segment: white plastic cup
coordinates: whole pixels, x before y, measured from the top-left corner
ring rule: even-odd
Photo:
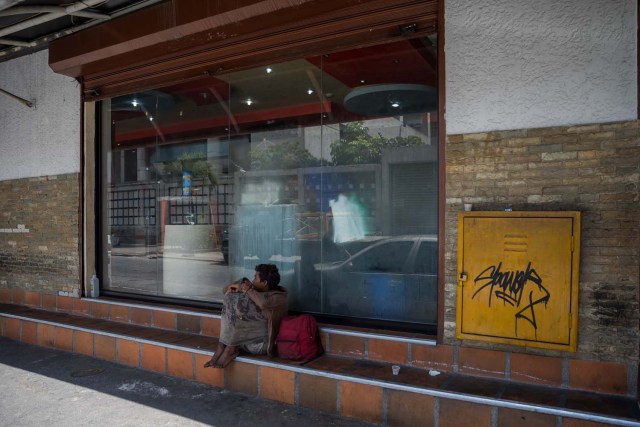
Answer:
[[[464,206],[464,211],[471,211],[472,209],[472,204],[470,203],[465,203]]]
[[[393,365],[392,367],[392,371],[393,375],[398,375],[400,371],[400,366],[398,365]]]

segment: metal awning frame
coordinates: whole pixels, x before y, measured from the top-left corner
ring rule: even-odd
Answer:
[[[9,56],[19,56],[46,48],[49,42],[56,39],[93,26],[103,22],[135,11],[141,8],[149,6],[165,0],[142,0],[118,10],[110,14],[99,13],[85,10],[103,4],[107,0],[82,0],[66,6],[19,6],[24,0],[0,0],[0,17],[19,15],[36,15],[21,22],[0,29],[0,44],[12,46],[0,51],[0,61],[5,60]],[[19,40],[10,36],[16,33],[65,16],[76,16],[91,19],[91,21],[71,27],[61,29],[33,40]]]

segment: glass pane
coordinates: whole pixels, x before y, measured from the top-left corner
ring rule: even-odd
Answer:
[[[103,288],[112,291],[157,294],[157,224],[158,218],[156,177],[150,161],[157,140],[153,120],[158,102],[156,94],[150,92],[142,97],[133,95],[111,99],[102,103],[101,174],[102,188],[101,200],[103,225],[101,231],[103,262]],[[145,137],[145,143],[138,142]]]
[[[281,271],[282,285],[289,289],[291,310],[320,314],[430,324],[435,323],[437,244],[437,109],[435,44],[427,37],[262,66],[173,85],[104,102],[106,129],[103,136],[103,232],[108,273],[107,289],[221,302],[221,288],[234,279],[252,276],[256,263],[275,263]]]
[[[321,71],[312,61],[302,59],[229,74],[223,78],[233,89],[229,108],[234,122],[231,132],[238,155],[233,161],[236,195],[236,221],[229,231],[230,263],[234,270],[234,277],[248,276],[257,263],[275,263],[280,270],[281,282],[290,291],[290,305],[296,308],[301,295],[300,280],[304,253],[310,249],[319,255],[320,215],[314,201],[305,201],[305,197],[310,195],[301,190],[306,170],[321,173],[321,123],[324,103],[321,93]],[[309,242],[315,247],[308,248]]]
[[[323,128],[329,148],[322,183],[323,197],[322,212],[327,218],[328,227],[322,241],[322,263],[314,267],[319,271],[323,296],[321,309],[323,313],[383,320],[436,323],[437,279],[435,268],[428,271],[418,266],[437,265],[437,250],[428,251],[418,248],[420,241],[431,240],[437,249],[437,82],[434,44],[427,37],[354,50],[323,56],[324,92],[332,94],[332,106],[335,112]]]

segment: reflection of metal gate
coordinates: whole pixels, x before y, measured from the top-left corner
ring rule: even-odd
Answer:
[[[437,233],[437,169],[434,163],[407,163],[390,165],[391,190],[390,197],[392,235],[409,235],[432,234]]]
[[[192,196],[182,196],[182,187],[178,185],[166,188],[170,199],[180,201],[171,205],[169,212],[168,224],[175,225],[196,223],[194,224],[204,224],[227,225],[231,223],[233,214],[233,184],[220,184],[213,186],[203,184],[194,180],[191,190]]]
[[[457,336],[461,338],[575,351],[577,335],[577,312],[580,212],[466,212],[459,215],[459,252],[458,257],[459,279],[457,311]]]
[[[109,216],[109,226],[118,226],[155,225],[156,221],[156,189],[137,186],[125,185],[127,186],[120,186],[109,189],[109,202],[108,206]]]

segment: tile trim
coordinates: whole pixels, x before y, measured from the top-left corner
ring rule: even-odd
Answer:
[[[107,300],[96,298],[80,298],[83,300],[94,303],[107,304],[120,306],[124,306],[132,308],[137,308],[148,309],[153,311],[172,312],[170,313],[182,314],[195,315],[205,317],[216,318],[220,319],[222,316],[214,314],[178,309],[168,308],[144,305],[142,304],[131,303],[116,301]]]
[[[419,338],[414,338],[364,332],[353,331],[329,327],[319,327],[320,331],[324,333],[359,337],[366,338],[372,338],[389,341],[436,346],[437,344],[436,339]],[[178,309],[157,307],[140,304],[98,299],[100,298],[80,298],[90,302],[123,306],[147,309],[154,311],[158,311],[197,316],[220,319],[220,315],[201,312]]]
[[[327,328],[319,327],[320,331],[325,333],[338,335],[353,336],[357,337],[379,339],[379,340],[399,342],[413,344],[419,344],[436,347],[437,343],[435,339],[428,339],[412,338],[382,334],[371,333],[352,331],[333,328]]]

